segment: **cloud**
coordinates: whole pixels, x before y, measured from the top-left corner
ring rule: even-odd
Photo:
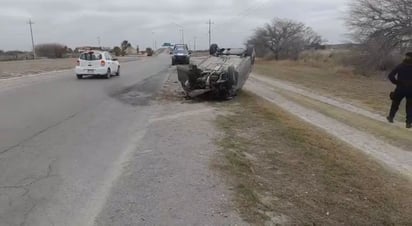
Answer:
[[[339,42],[343,40],[346,30],[342,22],[346,0],[291,0],[287,1],[277,0],[168,0],[147,1],[127,0],[70,0],[0,0],[1,5],[6,7],[0,9],[0,49],[30,49],[30,38],[26,21],[31,18],[35,21],[34,30],[36,43],[57,42],[71,46],[92,45],[97,45],[97,37],[100,37],[103,45],[108,46],[118,45],[122,40],[128,40],[134,45],[139,44],[141,48],[152,45],[153,41],[157,40],[158,44],[165,42],[180,42],[180,27],[184,27],[185,41],[193,43],[197,36],[197,46],[201,48],[207,48],[208,42],[208,27],[206,23],[210,17],[213,21],[213,41],[218,43],[222,46],[238,46],[243,44],[256,27],[260,26],[276,17],[294,19],[305,23],[312,27],[331,42]]]

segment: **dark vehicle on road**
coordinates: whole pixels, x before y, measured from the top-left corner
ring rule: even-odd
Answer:
[[[209,93],[216,97],[224,99],[228,99],[236,95],[237,91],[241,89],[248,78],[254,64],[255,58],[255,52],[254,47],[249,46],[245,49],[240,48],[232,49],[221,49],[215,44],[210,45],[210,56],[196,63],[184,66],[178,66],[178,78],[185,92],[188,97],[194,97]]]
[[[189,50],[188,49],[187,45],[183,44],[177,44],[173,47],[175,48],[169,53],[172,55],[172,65],[181,64],[189,64],[190,62],[191,51]]]
[[[153,56],[154,52],[152,48],[148,47],[147,49],[146,47],[146,52],[147,56]]]

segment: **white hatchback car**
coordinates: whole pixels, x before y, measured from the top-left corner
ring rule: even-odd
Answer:
[[[84,75],[85,76],[92,75],[104,76],[104,78],[108,79],[112,76],[120,76],[120,66],[119,62],[111,57],[110,53],[103,51],[95,51],[94,50],[90,51],[81,53],[79,58],[77,61],[77,65],[75,69],[76,74],[78,79],[82,79]]]

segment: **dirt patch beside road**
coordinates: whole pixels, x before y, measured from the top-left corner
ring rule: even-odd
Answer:
[[[342,98],[347,100],[351,103],[374,111],[382,115],[388,114],[390,103],[389,94],[395,88],[386,78],[386,74],[381,74],[374,76],[368,77],[356,74],[349,68],[333,65],[320,63],[315,65],[311,65],[303,62],[287,61],[282,61],[278,62],[272,61],[257,61],[255,71],[260,74],[297,84],[309,90],[313,90],[325,94],[325,96],[332,96]],[[398,115],[399,121],[404,121],[405,113],[403,105]]]
[[[243,217],[249,222],[255,224],[269,223],[306,225],[404,225],[412,222],[412,218],[409,214],[412,210],[412,185],[410,181],[394,173],[388,171],[378,163],[356,150],[332,137],[321,130],[317,129],[269,103],[247,93],[239,96],[235,101],[216,104],[232,113],[225,116],[220,116],[216,122],[218,127],[225,133],[218,141],[221,152],[217,157],[214,166],[221,170],[223,174],[229,177],[236,193],[235,200]],[[218,161],[222,158],[226,161]]]
[[[411,130],[405,129],[405,124],[400,122],[396,122],[393,124],[388,123],[385,117],[378,114],[353,105],[341,99],[331,98],[312,91],[308,91],[301,89],[297,86],[287,82],[263,76],[253,74],[249,81],[251,82],[262,83],[266,84],[269,89],[284,97],[302,105],[303,106],[309,109],[313,109],[329,117],[336,119],[357,129],[364,131],[402,148],[406,151],[412,151],[410,148],[412,144]]]

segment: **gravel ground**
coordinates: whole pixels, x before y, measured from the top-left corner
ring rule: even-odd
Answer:
[[[152,102],[153,115],[149,121],[149,125],[143,138],[136,148],[135,153],[124,167],[123,173],[115,183],[103,209],[96,220],[94,225],[246,225],[235,211],[231,203],[231,193],[220,176],[210,168],[210,163],[217,150],[214,140],[217,133],[212,120],[219,114],[218,110],[203,103],[196,103],[185,101],[182,97],[175,70],[173,67],[169,71],[171,75],[156,101]]]

